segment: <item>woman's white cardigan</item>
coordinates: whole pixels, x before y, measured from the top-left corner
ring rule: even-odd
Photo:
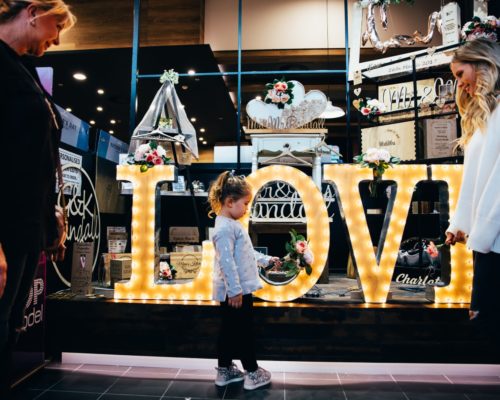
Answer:
[[[451,219],[448,231],[455,234],[459,230],[468,235],[467,246],[472,250],[483,253],[493,252],[500,253],[500,106],[497,105],[487,123],[486,132],[476,131],[465,149],[463,178],[456,210]]]

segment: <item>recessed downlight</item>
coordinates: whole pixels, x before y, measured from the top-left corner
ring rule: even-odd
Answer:
[[[73,78],[79,81],[83,81],[87,79],[87,77],[84,73],[80,72],[78,72],[73,74]]]

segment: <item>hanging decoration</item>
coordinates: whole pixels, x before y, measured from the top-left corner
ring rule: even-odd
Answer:
[[[442,21],[440,12],[436,11],[430,14],[428,20],[428,30],[426,35],[422,36],[417,30],[411,35],[396,35],[389,39],[383,42],[381,41],[376,28],[375,13],[375,9],[379,8],[382,27],[386,30],[388,26],[388,21],[387,12],[389,4],[399,4],[404,2],[409,4],[413,4],[414,0],[369,0],[360,4],[367,5],[367,15],[366,30],[362,36],[362,44],[365,45],[369,40],[375,49],[383,53],[389,48],[394,48],[401,47],[402,44],[413,45],[416,43],[425,44],[431,43],[436,27],[440,33]]]
[[[198,146],[195,129],[189,120],[176,92],[174,84],[178,83],[179,75],[172,69],[165,70],[160,79],[161,86],[140,123],[135,129],[131,138],[129,149],[129,153],[134,154],[139,147],[143,144],[153,141],[159,144],[163,144],[167,142],[178,143],[189,153],[194,157],[198,159]]]

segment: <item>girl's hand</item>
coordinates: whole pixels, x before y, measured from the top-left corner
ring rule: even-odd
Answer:
[[[282,262],[280,258],[278,257],[271,257],[271,259],[269,261],[269,265],[273,265],[273,270],[278,269],[282,266]]]
[[[465,241],[465,233],[461,231],[457,231],[456,235],[450,232],[446,232],[446,237],[445,244],[450,245],[454,245],[457,243],[464,243]]]
[[[241,308],[242,304],[242,294],[240,294],[233,297],[228,298],[228,305],[233,308]]]

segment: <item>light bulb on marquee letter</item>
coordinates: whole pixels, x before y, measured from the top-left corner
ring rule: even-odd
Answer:
[[[434,299],[435,303],[466,303],[470,302],[473,273],[472,252],[468,250],[464,244],[457,244],[454,246],[450,246],[451,264],[451,279],[449,285],[444,287],[434,287]],[[459,191],[461,184],[463,169],[463,165],[431,165],[432,175],[432,179],[438,181],[444,181],[448,184],[450,216],[454,213],[458,199]]]
[[[384,175],[384,180],[392,180],[396,182],[397,189],[386,237],[392,239],[385,242],[378,265],[372,246],[366,218],[356,218],[365,214],[360,197],[359,190],[353,190],[363,180],[373,180],[372,170],[367,168],[361,168],[357,165],[324,165],[324,180],[333,182],[338,188],[339,200],[342,206],[349,234],[355,261],[359,275],[364,296],[366,303],[382,303],[386,302],[391,280],[395,266],[400,243],[402,238],[404,226],[400,221],[406,221],[413,190],[418,181],[427,179],[426,165],[399,165],[386,171]],[[354,241],[352,237],[358,237]]]
[[[311,275],[307,275],[305,271],[301,271],[292,281],[282,286],[273,285],[262,280],[263,288],[255,292],[256,296],[264,300],[280,302],[281,301],[290,301],[302,296],[313,287],[321,275],[327,261],[330,239],[329,221],[327,209],[321,193],[310,177],[296,168],[280,165],[274,165],[259,169],[251,174],[246,179],[252,187],[252,200],[264,184],[275,181],[283,181],[290,184],[298,193],[306,210],[307,238],[309,242],[309,247],[314,255]],[[249,213],[241,219],[242,224],[248,229]]]

